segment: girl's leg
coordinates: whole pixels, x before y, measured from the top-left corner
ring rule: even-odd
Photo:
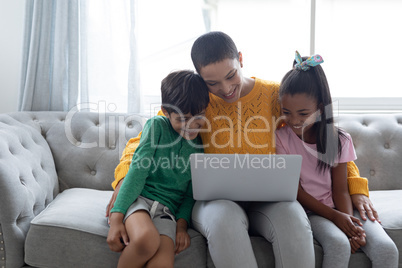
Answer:
[[[235,202],[227,200],[216,200],[212,201],[197,201],[194,206],[192,216],[193,225],[208,241],[209,252],[216,268],[227,267],[245,267],[252,268],[257,267],[257,263],[254,254],[248,232],[248,218],[243,208]]]
[[[334,223],[327,219],[323,217],[313,214],[308,217],[310,221],[313,233],[314,238],[320,243],[323,248],[324,254],[322,267],[325,268],[333,267],[336,268],[348,267],[351,253],[351,247],[348,238]]]
[[[155,227],[147,211],[142,210],[138,210],[132,214],[126,219],[125,223],[126,231],[129,237],[129,243],[124,249],[119,259],[118,268],[129,267],[144,267],[147,261],[153,257],[157,251],[159,247],[160,243],[160,237],[159,233]]]
[[[153,268],[151,267],[160,268],[173,268],[174,264],[174,245],[173,240],[169,237],[161,234],[160,239],[160,245],[158,250],[154,256],[149,260],[146,266],[148,268]]]
[[[310,268],[315,266],[315,259],[313,241],[310,225],[305,212],[301,205],[296,202],[262,202],[252,203],[248,209],[248,213],[250,222],[250,229],[263,237],[272,243],[275,259],[275,267],[291,267]]]
[[[368,256],[372,263],[372,268],[389,267],[398,267],[398,257],[399,255],[398,250],[395,244],[392,240],[387,234],[382,227],[377,221],[373,222],[370,220],[363,221],[361,218],[359,213],[355,209],[354,216],[358,218],[363,224],[363,228],[366,233],[366,245],[363,247],[361,247],[362,251]]]

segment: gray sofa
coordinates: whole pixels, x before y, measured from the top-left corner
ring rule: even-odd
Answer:
[[[137,135],[145,121],[143,117],[125,114],[105,114],[78,112],[19,112],[8,114],[0,114],[0,267],[10,268],[28,266],[39,267],[116,267],[119,254],[109,250],[106,240],[108,229],[105,216],[105,208],[112,193],[110,184],[113,180],[113,173],[128,139]],[[352,135],[358,156],[357,164],[362,175],[368,178],[371,199],[380,214],[384,228],[395,242],[401,253],[402,245],[402,114],[344,114],[339,117],[339,124]],[[176,257],[175,267],[214,267],[208,252],[206,240],[197,232],[190,229],[191,247]],[[271,244],[260,237],[252,236],[251,241],[260,267],[275,267]],[[371,267],[370,261],[362,252],[351,255],[350,267]],[[317,268],[321,266],[322,250],[319,244],[315,244]],[[402,267],[401,255],[398,267]]]

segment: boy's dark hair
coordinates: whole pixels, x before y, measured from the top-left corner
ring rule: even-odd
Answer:
[[[239,54],[236,46],[234,42],[231,37],[224,33],[219,31],[213,31],[202,35],[195,40],[192,47],[191,52],[191,56],[195,69],[199,74],[201,68],[209,64],[218,62],[222,61],[226,59],[239,59]]]
[[[209,94],[207,86],[202,78],[197,74],[190,70],[183,70],[181,71],[176,71],[171,73],[162,80],[161,87],[162,107],[169,113],[173,112],[176,113],[181,113],[185,114],[190,113],[194,115],[201,113],[207,106],[209,102]]]
[[[279,91],[279,98],[286,94],[294,95],[297,94],[306,94],[311,97],[313,97],[316,101],[321,113],[317,118],[312,129],[315,133],[318,154],[318,162],[317,169],[322,172],[333,166],[338,155],[340,155],[342,147],[340,140],[340,136],[344,136],[344,133],[339,130],[334,124],[332,104],[332,100],[326,76],[322,67],[318,65],[306,71],[300,70],[294,68],[287,73],[282,79]],[[304,62],[308,57],[302,57]],[[293,67],[296,63],[294,60]]]

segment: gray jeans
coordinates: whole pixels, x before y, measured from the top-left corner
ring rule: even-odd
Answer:
[[[197,201],[193,209],[192,218],[194,228],[204,235],[208,241],[209,251],[215,266],[218,268],[227,267],[246,267],[250,268],[257,267],[256,259],[252,248],[248,230],[260,235],[272,243],[275,259],[275,267],[290,267],[310,268],[315,266],[313,239],[310,224],[306,214],[302,207],[297,201],[293,202],[255,202],[249,203],[246,207],[242,204],[227,200],[215,200],[213,201]]]
[[[348,267],[351,251],[349,240],[345,234],[332,222],[320,216],[313,214],[308,216],[311,223],[314,238],[320,243],[323,248],[324,254],[322,268],[328,268],[333,267],[335,268]],[[398,267],[398,255],[399,255],[397,247],[378,222],[373,222],[369,220],[363,221],[357,211],[354,211],[354,216],[358,218],[363,224],[363,228],[366,233],[366,245],[360,249],[368,256],[372,263],[372,268],[388,267],[386,268]]]

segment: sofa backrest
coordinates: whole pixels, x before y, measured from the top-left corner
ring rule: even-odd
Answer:
[[[59,181],[60,191],[65,189],[78,187],[105,190],[112,190],[111,183],[114,179],[114,171],[119,161],[122,152],[128,140],[133,137],[137,136],[146,120],[146,117],[132,114],[128,114],[87,112],[22,112],[12,113],[9,115],[22,123],[31,126],[41,134],[47,142],[53,155],[55,165]]]
[[[114,178],[114,170],[118,163],[122,152],[128,140],[138,135],[147,118],[143,116],[126,114],[112,113],[103,114],[94,112],[19,112],[9,114],[13,119],[30,126],[43,136],[49,145],[54,158],[61,191],[67,188],[77,187],[110,190],[110,185]],[[402,114],[340,114],[337,119],[338,125],[352,135],[357,155],[356,163],[362,176],[368,178],[370,190],[402,189],[402,181],[400,177],[402,173]]]
[[[367,178],[369,182],[369,190],[381,190],[402,189],[402,114],[398,114],[341,114],[338,119],[339,126],[351,134],[357,155],[356,163],[362,176]]]

